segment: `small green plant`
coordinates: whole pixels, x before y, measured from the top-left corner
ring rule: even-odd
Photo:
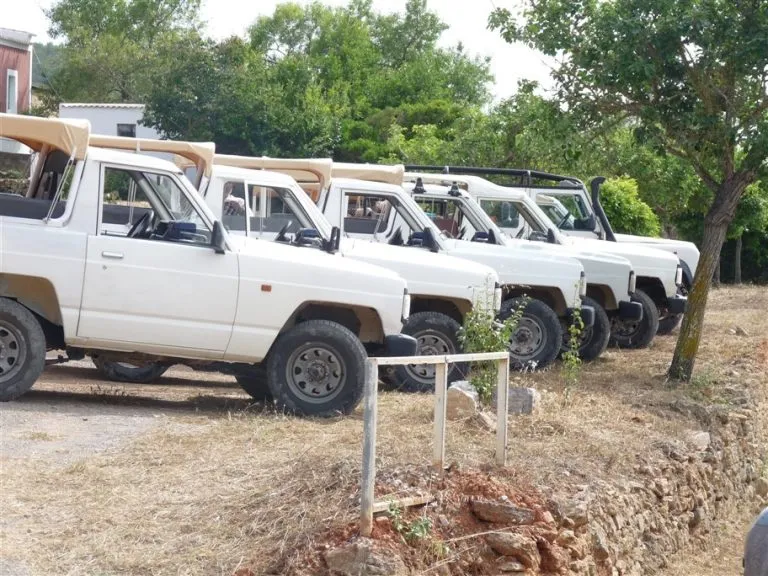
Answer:
[[[562,355],[562,372],[565,382],[565,390],[566,402],[568,401],[572,389],[578,382],[582,361],[579,355],[579,346],[584,332],[585,326],[579,308],[574,311],[572,321],[568,327],[568,334],[567,349]]]
[[[422,516],[409,523],[403,519],[402,510],[395,501],[391,501],[388,506],[387,513],[395,531],[402,536],[407,543],[412,543],[426,539],[430,536],[432,528],[431,520],[427,516]]]
[[[518,324],[528,299],[524,299],[512,315],[502,321],[497,318],[492,306],[481,303],[476,303],[472,310],[465,316],[464,323],[458,335],[463,351],[467,353],[495,352],[508,350],[509,340]],[[497,364],[493,362],[474,363],[470,371],[469,380],[478,393],[482,402],[488,403],[496,386]]]

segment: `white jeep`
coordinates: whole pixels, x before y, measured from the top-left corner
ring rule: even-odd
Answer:
[[[266,386],[279,405],[292,412],[314,415],[349,413],[359,402],[363,391],[367,356],[362,343],[376,343],[402,355],[415,353],[416,340],[399,332],[408,316],[409,300],[404,279],[387,269],[348,261],[334,253],[335,245],[317,249],[230,236],[177,166],[165,160],[90,147],[88,123],[0,114],[0,136],[18,140],[38,152],[26,195],[0,194],[0,401],[14,400],[31,388],[45,367],[47,350],[66,349],[70,360],[88,355],[116,361],[151,361],[228,365],[242,369],[242,377],[256,379],[262,392]]]
[[[497,298],[498,277],[492,268],[443,255],[434,256],[418,250],[408,251],[385,245],[376,245],[340,236],[338,228],[333,227],[296,181],[309,187],[330,173],[330,163],[310,160],[280,161],[287,174],[258,169],[260,159],[215,155],[216,163],[211,163],[210,146],[192,143],[119,138],[93,135],[91,145],[151,152],[173,152],[182,166],[189,162],[196,166],[196,179],[211,211],[221,220],[231,236],[247,237],[256,242],[271,241],[307,246],[338,245],[338,254],[353,266],[355,261],[378,265],[395,271],[407,281],[410,299],[410,315],[402,331],[417,338],[419,354],[452,354],[460,351],[459,330],[464,317],[473,305],[486,306],[496,312],[500,303],[500,290]],[[434,366],[400,366],[385,375],[399,389],[409,391],[431,390],[434,385]],[[466,365],[451,366],[449,381],[463,377]]]
[[[677,257],[664,251],[641,245],[583,240],[576,241],[562,234],[536,203],[523,192],[513,188],[501,186],[475,175],[452,174],[442,175],[412,172],[407,174],[410,180],[420,176],[432,182],[458,182],[496,222],[499,228],[513,238],[538,240],[569,247],[580,252],[586,250],[621,256],[630,261],[636,274],[636,290],[632,298],[643,305],[643,317],[639,320],[620,318],[613,322],[612,339],[616,345],[628,348],[639,348],[647,346],[658,331],[659,323],[673,315],[682,314],[688,299],[680,293],[683,274],[683,269]]]

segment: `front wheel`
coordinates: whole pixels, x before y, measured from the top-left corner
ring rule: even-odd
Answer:
[[[613,317],[611,333],[611,344],[621,348],[636,349],[645,348],[649,346],[657,332],[659,327],[659,314],[655,303],[646,293],[638,289],[632,297],[632,302],[639,302],[643,308],[643,316],[641,320],[623,320],[617,317]]]
[[[415,337],[418,343],[417,355],[447,355],[459,353],[461,348],[458,338],[460,326],[456,320],[442,313],[431,311],[413,313],[403,329],[402,333]],[[435,365],[407,365],[395,367],[394,375],[395,387],[401,391],[410,392],[430,392],[434,390],[435,384]],[[448,384],[463,377],[467,372],[466,363],[454,363],[449,365]]]
[[[580,358],[584,361],[591,361],[598,357],[605,351],[608,346],[611,333],[611,323],[605,310],[598,302],[589,297],[582,297],[582,304],[593,307],[595,311],[595,315],[594,324],[590,327],[585,327],[580,336],[577,352]],[[570,350],[570,336],[567,325],[564,329],[561,353],[562,354]]]
[[[295,326],[279,336],[270,353],[267,367],[268,387],[278,406],[287,411],[303,415],[325,417],[352,412],[361,400],[364,389],[367,357],[365,349],[354,333],[337,323],[325,320],[309,320]]]
[[[502,305],[498,316],[502,320],[506,320],[522,308],[521,316],[509,340],[510,363],[513,368],[520,369],[532,368],[537,369],[546,367],[555,360],[560,350],[563,337],[563,332],[559,319],[554,311],[546,304],[538,300],[518,297],[505,301]]]
[[[44,333],[40,324],[35,316],[23,306],[12,300],[0,298],[0,401],[13,401],[32,388],[45,367],[46,345]]]
[[[103,377],[111,381],[129,383],[148,384],[153,382],[159,378],[169,369],[168,365],[155,362],[149,362],[137,364],[104,360],[97,356],[93,356],[91,359],[97,370]]]

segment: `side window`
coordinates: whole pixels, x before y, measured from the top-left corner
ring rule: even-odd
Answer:
[[[131,172],[125,170],[107,167],[104,172],[102,218],[100,234],[120,235],[125,236],[136,222],[152,210],[151,206],[144,191],[139,187]]]
[[[480,206],[489,216],[496,225],[503,229],[512,229],[517,230],[520,226],[520,220],[519,213],[516,207],[512,202],[497,200],[480,200]]]
[[[249,214],[251,232],[257,236],[266,235],[272,236],[284,230],[284,234],[294,234],[301,228],[311,227],[311,223],[298,204],[290,190],[278,187],[254,185],[249,185],[249,195],[248,199],[249,207],[253,207],[253,212]]]
[[[210,245],[211,231],[185,193],[172,177],[168,175],[109,167],[105,167],[102,180],[102,196],[103,200],[101,234],[114,234],[129,238],[144,239],[198,245]]]
[[[245,184],[241,181],[228,181],[223,184],[223,190],[222,223],[227,230],[246,232],[247,203],[245,195]]]
[[[563,205],[575,219],[583,219],[587,217],[586,209],[581,198],[576,195],[559,195],[558,198]]]
[[[33,183],[29,184],[31,191],[30,197],[26,197],[26,190],[16,189],[8,189],[0,182],[0,215],[5,216],[37,220],[42,220],[47,217],[50,210],[52,219],[60,218],[65,213],[69,188],[71,186],[75,165],[69,163],[69,156],[61,151],[55,151],[42,158],[38,157],[38,161],[42,161],[43,165],[38,179]],[[51,212],[51,206],[59,188],[61,193]]]
[[[463,226],[463,214],[455,202],[450,201],[446,199],[441,199],[424,197],[422,198],[417,198],[417,203],[420,207],[433,221],[439,230],[446,233],[449,237],[454,238],[458,237],[459,233]]]
[[[351,192],[345,194],[346,204],[344,227],[345,231],[350,233],[372,235],[387,232],[390,220],[395,211],[394,207],[388,198]]]

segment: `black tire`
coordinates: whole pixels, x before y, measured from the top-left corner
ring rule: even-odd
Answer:
[[[536,299],[517,297],[503,302],[499,314],[500,320],[506,320],[511,316],[526,302],[520,320],[517,327],[510,338],[510,367],[520,370],[529,369],[541,369],[551,364],[557,357],[560,351],[563,338],[563,330],[559,319],[555,312],[546,304]]]
[[[611,332],[611,345],[621,348],[634,349],[639,349],[648,347],[657,333],[659,326],[659,316],[657,306],[649,296],[638,288],[633,296],[632,301],[641,303],[643,310],[643,319],[638,321],[621,320],[617,317],[613,318]]]
[[[45,335],[37,318],[27,309],[13,300],[0,298],[0,401],[10,401],[16,399],[31,389],[45,367],[46,347]]]
[[[586,362],[594,360],[598,357],[607,349],[611,335],[611,322],[604,308],[596,301],[589,297],[582,297],[582,301],[583,305],[592,306],[595,311],[595,317],[593,326],[584,329],[578,349],[578,354],[581,359]],[[568,326],[564,326],[563,335],[563,345],[561,351],[561,355],[569,350],[569,338]]]
[[[657,331],[657,335],[665,336],[670,334],[678,327],[682,320],[683,314],[675,314],[671,315],[667,314],[659,318],[659,327]]]
[[[97,370],[103,377],[111,381],[129,383],[148,384],[154,382],[164,374],[169,368],[169,366],[161,363],[153,362],[148,362],[138,365],[128,363],[104,360],[97,356],[93,356],[91,359]]]
[[[236,380],[243,390],[249,394],[253,398],[258,401],[264,401],[272,398],[268,383],[267,369],[262,364],[245,369],[240,373],[235,375]]]
[[[443,313],[430,311],[416,313],[411,315],[403,328],[402,333],[412,336],[417,339],[418,343],[417,355],[432,355],[453,354],[461,352],[461,347],[458,337],[461,326],[457,321]],[[406,392],[433,392],[435,387],[435,365],[424,365],[414,366],[408,365],[395,367],[394,376],[394,388]],[[467,363],[450,364],[448,376],[448,384],[457,380],[464,378],[467,373]]]
[[[367,356],[365,349],[355,334],[340,324],[325,320],[309,320],[295,326],[279,336],[273,346],[267,363],[268,387],[278,407],[290,412],[302,415],[326,417],[341,414],[350,414],[359,403],[364,391]]]

